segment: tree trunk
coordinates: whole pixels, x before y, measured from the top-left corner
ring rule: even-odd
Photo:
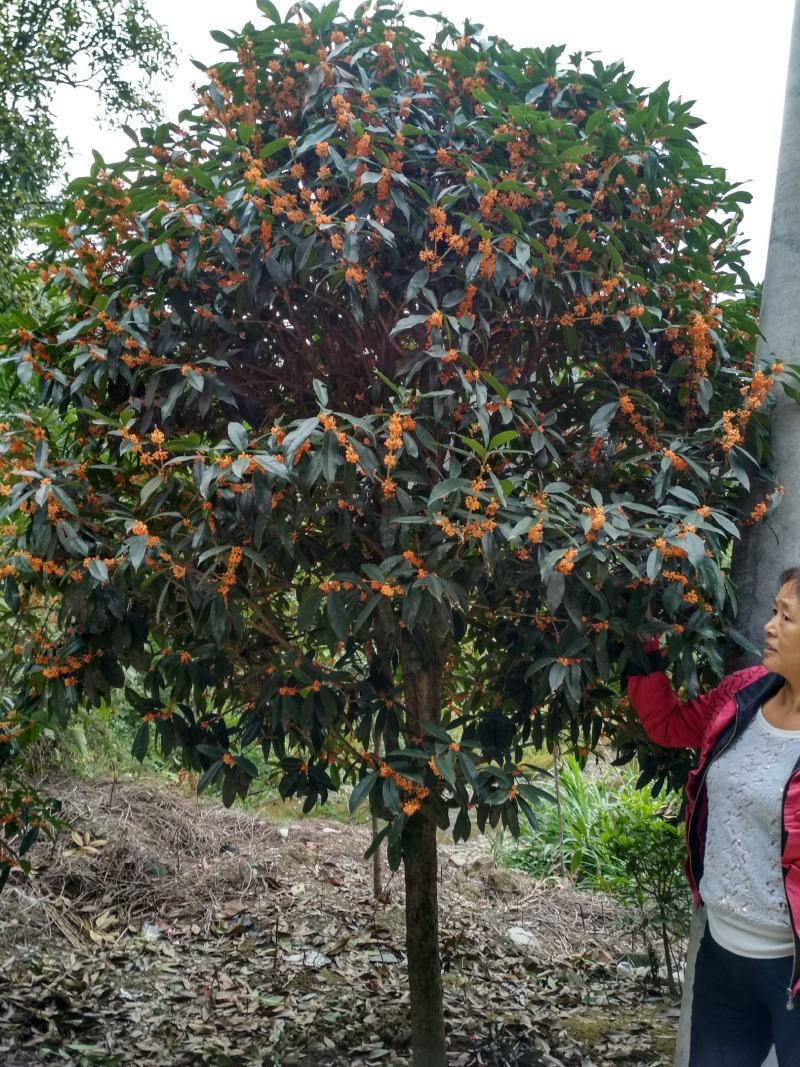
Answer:
[[[380,846],[373,851],[372,862],[373,886],[373,896],[377,900],[381,897],[383,892],[382,877],[382,869],[381,848]],[[373,748],[373,755],[377,763],[380,759],[381,747],[380,737],[376,735]],[[379,831],[379,820],[373,812],[372,817],[372,826],[373,838],[376,837]]]
[[[412,841],[413,853],[406,854],[404,862],[406,897],[406,946],[409,978],[413,1065],[417,1067],[447,1067],[438,927],[438,875],[436,827],[429,819],[419,818]]]
[[[788,364],[800,361],[800,321],[797,310],[797,280],[800,275],[800,1],[795,6],[771,230],[763,290],[760,325],[762,336],[756,353],[765,358],[776,358]],[[744,529],[741,541],[734,546],[732,576],[736,584],[739,603],[737,627],[759,649],[763,647],[763,628],[769,617],[781,570],[800,563],[796,537],[800,522],[800,484],[798,480],[800,448],[800,408],[778,388],[778,399],[771,421],[774,472],[778,483],[786,486],[782,502],[772,519]],[[731,670],[757,658],[731,646],[726,657]],[[681,1020],[684,1046],[688,1047],[685,1016],[690,1012],[691,988],[686,980]],[[774,1067],[776,1060],[773,1047],[763,1067]],[[681,1067],[688,1061],[677,1055],[675,1065]]]
[[[760,325],[763,336],[758,345],[757,355],[764,359],[778,359],[788,364],[800,361],[800,320],[797,307],[797,286],[800,275],[800,4],[796,6],[794,18],[772,221],[762,300]],[[800,563],[796,534],[800,525],[800,407],[777,386],[778,400],[770,421],[776,482],[785,486],[784,498],[774,515],[766,521],[744,528],[741,541],[734,546],[733,573],[739,601],[737,628],[759,649],[763,648],[763,628],[769,617],[781,570]],[[733,647],[728,650],[728,667],[736,668],[758,659]]]
[[[705,924],[705,909],[693,909],[684,975],[681,1008],[673,1067],[689,1067],[691,1018],[695,965],[698,948]]]
[[[424,805],[422,811],[413,817],[407,829],[408,836],[403,858],[406,894],[406,944],[410,998],[410,1020],[412,1035],[412,1067],[447,1067],[438,927],[438,869],[436,825],[425,815]],[[448,652],[447,643],[428,634],[427,640],[405,637],[400,650],[407,725],[411,738],[423,735],[423,722],[440,722],[443,666]]]

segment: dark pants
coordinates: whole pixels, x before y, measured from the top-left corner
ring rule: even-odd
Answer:
[[[690,1067],[760,1067],[774,1043],[779,1067],[798,1067],[800,1063],[800,1003],[795,1003],[793,1010],[787,1010],[788,988],[792,965],[792,956],[775,959],[754,959],[731,953],[714,942],[707,925],[697,954],[691,1021]]]

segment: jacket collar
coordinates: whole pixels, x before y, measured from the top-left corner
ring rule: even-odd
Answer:
[[[759,707],[778,692],[785,683],[784,677],[774,672],[768,672],[737,692],[734,698],[738,708],[742,714],[742,720],[741,725],[746,725],[755,715]]]

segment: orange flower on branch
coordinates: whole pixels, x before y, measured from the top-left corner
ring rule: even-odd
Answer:
[[[577,549],[573,547],[569,547],[562,557],[555,565],[555,570],[564,575],[570,575],[574,568],[574,561],[577,554]]]

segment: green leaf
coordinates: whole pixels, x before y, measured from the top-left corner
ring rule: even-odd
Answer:
[[[142,488],[140,492],[140,501],[144,503],[159,489],[163,487],[164,483],[163,476],[159,474],[148,480]]]
[[[323,594],[319,587],[312,587],[306,594],[301,602],[297,613],[296,620],[297,627],[302,633],[309,629],[317,614],[322,600]]]
[[[96,557],[91,559],[88,568],[88,573],[99,582],[104,583],[108,582],[109,578],[108,571],[105,563],[100,559]]]
[[[595,110],[585,121],[583,129],[586,136],[590,136],[601,123],[609,117],[605,110]]]
[[[334,121],[333,123],[326,123],[309,132],[295,148],[294,152],[296,157],[298,157],[317,145],[333,136],[337,131],[337,126]]]
[[[197,790],[198,794],[204,792],[207,787],[217,778],[223,766],[222,760],[218,759],[208,767],[199,780],[197,784]]]
[[[150,725],[147,721],[140,725],[135,736],[132,747],[132,756],[141,763],[144,759],[147,753],[149,745],[150,729]]]
[[[83,558],[90,552],[90,545],[84,538],[80,536],[73,526],[67,522],[62,520],[57,523],[56,530],[59,541],[70,554],[77,558]]]
[[[763,649],[754,644],[744,635],[732,626],[727,626],[727,635],[734,640],[741,648],[760,657],[762,655]]]
[[[341,640],[345,640],[350,633],[350,620],[345,605],[344,596],[341,592],[333,591],[327,595],[326,612],[327,616],[331,623],[335,636]]]
[[[604,404],[594,412],[591,418],[589,426],[590,433],[594,436],[600,436],[606,432],[612,420],[619,409],[619,400]]]
[[[455,768],[455,753],[449,749],[443,753],[435,755],[434,760],[435,764],[441,775],[454,791],[457,787],[456,785]]]
[[[548,609],[551,613],[555,613],[563,600],[566,587],[566,582],[565,577],[561,572],[553,570],[548,576],[546,582],[546,598]]]
[[[390,337],[396,334],[410,329],[427,321],[428,315],[412,314],[401,319],[397,322],[390,332]]]
[[[685,548],[690,563],[695,567],[702,563],[705,559],[705,545],[702,539],[696,533],[687,533],[681,540],[681,544]]]
[[[421,723],[423,733],[434,738],[439,741],[449,745],[452,741],[451,737],[445,729],[439,724],[426,720]]]
[[[147,536],[134,536],[128,540],[127,545],[129,559],[134,570],[138,570],[142,563],[147,549]]]
[[[256,0],[256,4],[260,11],[272,22],[276,24],[282,23],[278,10],[270,0]]]
[[[270,142],[262,148],[259,154],[259,159],[265,159],[270,157],[288,146],[290,139],[287,135],[276,139]]]
[[[90,327],[95,325],[96,320],[93,316],[82,320],[58,335],[56,339],[56,344],[63,344],[73,340],[88,329]]]
[[[408,285],[406,292],[406,300],[410,301],[414,299],[422,288],[426,285],[430,276],[428,269],[419,269],[412,277]]]
[[[393,823],[388,823],[374,836],[369,846],[364,854],[364,859],[367,860],[376,852],[388,835],[392,827]]]
[[[313,416],[302,421],[299,426],[286,435],[283,442],[283,452],[286,459],[287,465],[291,466],[292,460],[297,449],[314,431],[319,425],[319,416]]]
[[[369,598],[356,618],[352,628],[352,633],[356,634],[364,623],[375,610],[380,602],[381,598],[381,594],[374,594]]]
[[[700,502],[695,493],[688,489],[680,486],[671,486],[668,491],[668,493],[696,507],[700,506]]]
[[[356,785],[353,789],[349,799],[349,809],[351,816],[371,792],[375,785],[380,779],[380,777],[377,771],[371,771],[366,774]]]
[[[4,585],[4,598],[10,611],[15,614],[19,611],[20,601],[18,585],[15,579],[10,575],[5,578]]]
[[[240,451],[245,451],[249,446],[249,435],[243,426],[237,422],[229,422],[227,426],[227,435],[232,444]]]
[[[557,691],[563,683],[566,677],[567,669],[565,665],[559,663],[555,663],[551,666],[548,678],[548,682],[551,692]]]
[[[469,489],[470,483],[462,478],[450,478],[442,481],[435,485],[428,500],[427,505],[429,511],[433,503],[450,495],[458,493]]]
[[[650,551],[647,559],[646,570],[647,576],[652,582],[656,579],[661,570],[663,562],[663,556],[660,550],[655,548]]]
[[[173,259],[173,254],[171,248],[165,241],[156,245],[153,250],[158,260],[166,267],[171,266]]]
[[[488,451],[492,451],[500,448],[504,445],[519,438],[519,433],[515,430],[506,430],[498,433],[493,436],[488,445]]]

